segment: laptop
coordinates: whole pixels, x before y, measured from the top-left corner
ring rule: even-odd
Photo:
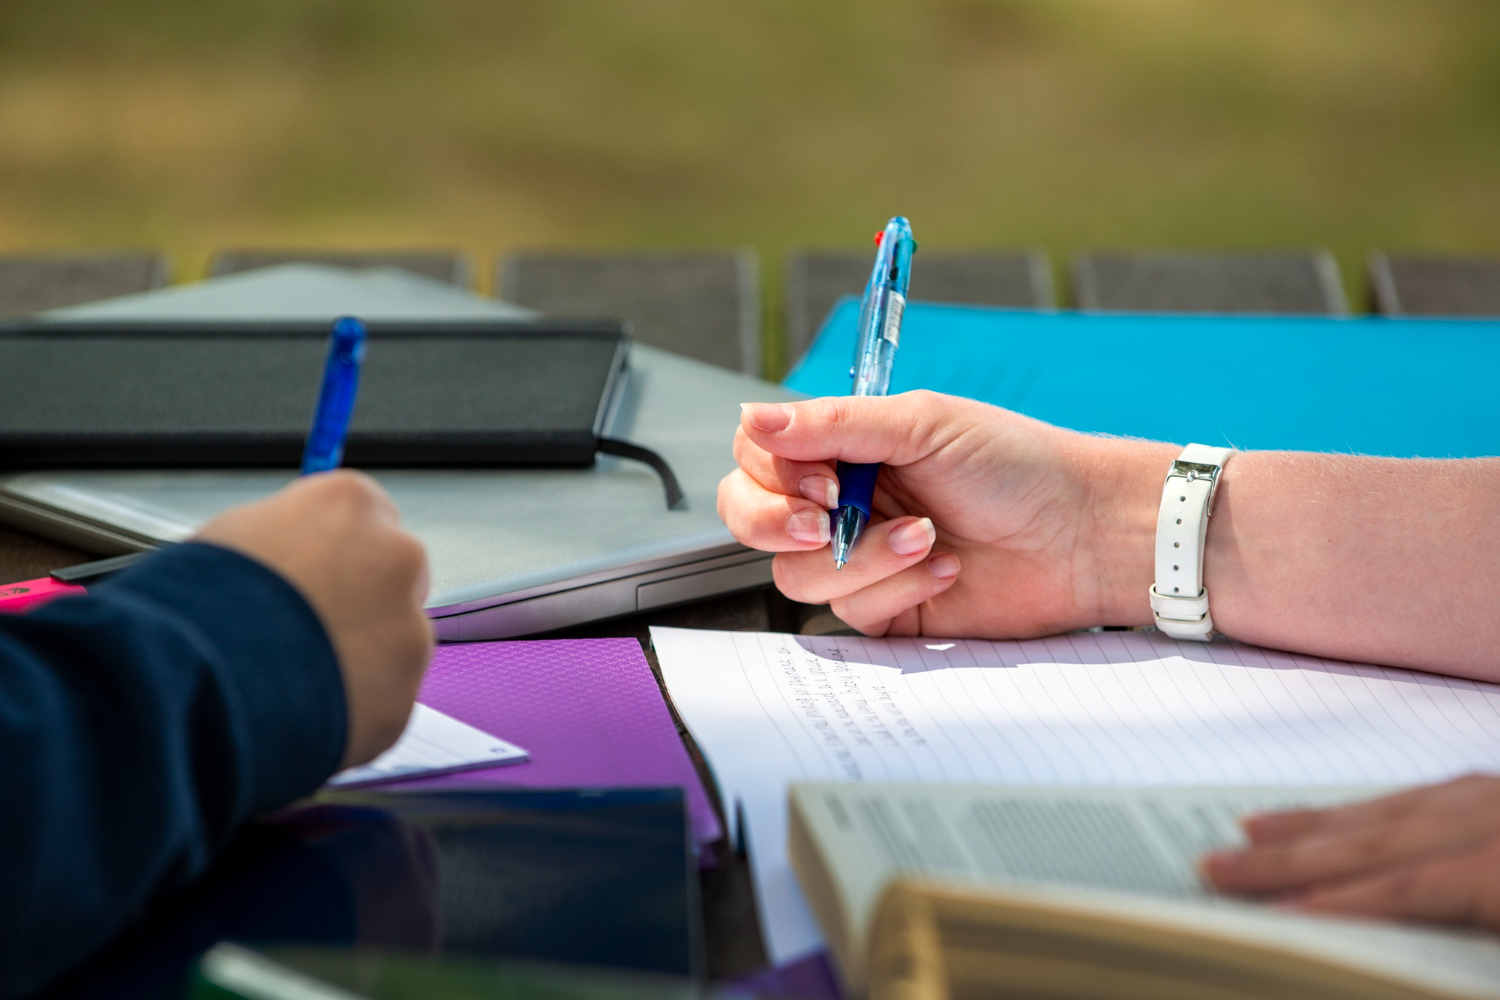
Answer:
[[[374,470],[372,474],[394,498],[405,526],[426,545],[433,575],[427,610],[439,640],[468,641],[528,635],[770,584],[770,555],[737,544],[716,513],[717,482],[734,467],[731,446],[742,401],[786,401],[805,397],[790,390],[638,343],[631,348],[626,377],[606,419],[606,434],[652,448],[669,461],[687,499],[677,510],[666,510],[656,472],[641,463],[601,454],[591,469]],[[137,551],[189,537],[201,524],[227,507],[266,496],[292,481],[296,470],[105,470],[24,472],[0,477],[0,521],[103,555]],[[370,320],[522,318],[536,314],[400,272],[350,272],[314,265],[288,265],[39,315],[59,323],[111,320],[251,320],[326,321],[351,312]],[[275,303],[262,313],[256,302]]]

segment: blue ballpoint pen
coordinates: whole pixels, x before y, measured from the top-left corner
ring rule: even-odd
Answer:
[[[322,384],[310,431],[306,442],[301,470],[302,475],[336,469],[341,463],[345,440],[356,397],[359,375],[366,348],[366,328],[357,318],[344,317],[335,321],[331,330]]]
[[[891,219],[876,239],[878,247],[874,267],[864,294],[859,320],[857,347],[851,374],[853,381],[851,396],[883,396],[887,394],[909,285],[911,260],[918,247],[907,219],[899,216]],[[880,464],[853,464],[838,462],[839,508],[831,513],[832,546],[836,568],[841,570],[869,517]]]

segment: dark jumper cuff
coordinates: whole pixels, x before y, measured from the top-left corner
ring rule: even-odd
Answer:
[[[303,596],[279,574],[253,559],[226,548],[199,542],[189,542],[169,547],[100,586],[95,593],[151,604],[154,612],[175,625],[213,655],[209,658],[232,712],[235,742],[243,749],[247,783],[241,803],[250,815],[285,805],[317,789],[337,768],[344,753],[347,724],[345,694],[336,654],[319,618]]]

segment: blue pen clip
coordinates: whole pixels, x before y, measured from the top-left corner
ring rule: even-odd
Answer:
[[[349,424],[355,404],[361,366],[365,356],[367,333],[362,321],[352,317],[344,317],[335,321],[330,333],[328,351],[320,393],[305,448],[301,471],[303,475],[335,469],[340,466]]]
[[[851,396],[885,396],[888,391],[909,287],[912,257],[918,246],[907,218],[894,216],[876,237],[877,255],[862,302],[855,359],[851,371]],[[880,464],[837,463],[840,491],[838,509],[831,514],[832,545],[836,569],[842,569],[869,518]]]
[[[855,358],[851,371],[852,385],[851,396],[882,396],[887,394],[910,282],[912,256],[917,248],[910,224],[904,217],[894,217],[876,237],[877,254],[861,305]]]

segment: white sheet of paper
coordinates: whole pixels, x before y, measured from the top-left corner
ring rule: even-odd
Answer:
[[[525,750],[418,702],[414,708],[404,733],[393,747],[368,764],[347,769],[333,776],[326,784],[331,787],[344,787],[526,762],[530,757]]]
[[[1157,633],[1080,633],[1027,642],[803,636],[652,628],[652,637],[672,701],[708,760],[726,805],[742,814],[764,934],[772,960],[784,964],[822,945],[786,858],[786,789],[798,780],[1098,785],[1396,785],[1433,781],[1476,770],[1500,771],[1500,686],[1382,667],[1350,664],[1229,643],[1178,643]]]

